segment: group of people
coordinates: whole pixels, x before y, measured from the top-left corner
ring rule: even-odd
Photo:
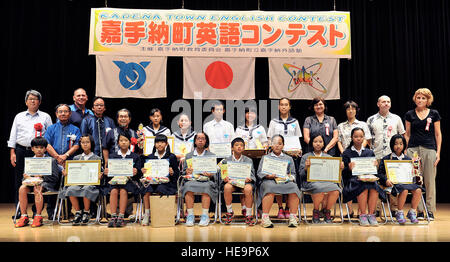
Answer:
[[[223,119],[225,108],[221,102],[214,104],[211,111],[214,119],[204,124],[202,132],[193,131],[189,115],[181,114],[178,120],[179,130],[171,130],[163,125],[161,109],[151,109],[149,116],[149,125],[134,130],[129,127],[132,115],[128,109],[119,110],[116,116],[117,124],[105,114],[105,101],[100,97],[94,97],[92,111],[86,107],[88,97],[85,90],[80,88],[74,91],[74,105],[58,104],[55,109],[57,120],[54,124],[48,114],[39,110],[42,99],[40,92],[31,90],[26,93],[25,100],[27,110],[16,115],[8,142],[11,163],[15,168],[16,203],[21,202],[16,227],[26,226],[29,222],[27,211],[27,193],[33,191],[35,196],[32,227],[42,226],[43,191],[59,191],[61,178],[67,174],[63,164],[68,160],[102,160],[102,171],[98,178],[102,180],[101,186],[64,186],[61,194],[69,199],[75,214],[72,221],[74,225],[87,224],[92,215],[91,204],[101,195],[109,195],[110,214],[109,227],[122,227],[128,207],[128,194],[142,195],[144,204],[143,225],[149,225],[151,194],[176,195],[179,191],[186,204],[185,226],[195,225],[194,206],[194,194],[201,194],[202,212],[199,225],[206,226],[210,223],[209,212],[211,201],[215,203],[222,191],[226,206],[225,225],[233,222],[232,195],[233,191],[242,191],[241,202],[242,212],[248,225],[255,225],[254,206],[261,209],[261,225],[268,228],[273,226],[269,214],[275,198],[278,205],[278,218],[288,218],[290,227],[298,227],[297,213],[301,191],[310,192],[313,202],[312,223],[332,223],[331,209],[341,193],[353,217],[352,202],[357,200],[360,226],[378,225],[376,215],[377,202],[386,198],[387,187],[391,196],[397,196],[394,200],[396,218],[401,225],[406,222],[403,210],[408,192],[412,193],[411,207],[406,216],[413,224],[424,217],[424,208],[419,201],[422,193],[426,188],[426,204],[429,218],[433,219],[436,209],[435,176],[440,157],[442,139],[439,112],[429,108],[433,101],[433,94],[426,88],[418,89],[413,97],[416,107],[405,114],[405,125],[400,117],[390,112],[391,102],[389,97],[381,96],[376,103],[380,111],[363,122],[356,119],[359,108],[356,102],[348,101],[343,105],[348,120],[338,125],[334,117],[327,115],[326,101],[319,97],[312,100],[310,110],[314,113],[306,118],[302,130],[298,120],[291,115],[291,102],[287,97],[279,100],[279,117],[271,120],[267,130],[257,123],[256,108],[245,108],[245,123],[235,129],[233,124]],[[394,184],[388,179],[383,160],[410,160],[415,154],[420,157],[423,173],[423,186],[418,184]],[[309,156],[342,156],[341,166],[343,177],[342,183],[308,181],[306,171],[311,164]],[[194,173],[191,159],[202,156],[216,156],[209,149],[211,143],[231,143],[231,154],[220,161],[216,172]],[[41,178],[40,182],[30,183],[31,176],[24,173],[24,157],[42,157],[47,155],[52,157],[52,174]],[[376,157],[374,164],[378,167],[377,181],[362,180],[351,174],[356,164],[350,160],[359,157]],[[148,183],[144,164],[150,159],[167,159],[169,163],[168,179],[160,183]],[[221,168],[229,162],[251,163],[251,175],[242,182],[221,176]],[[133,177],[108,177],[108,159],[133,159]],[[261,171],[264,163],[269,157],[288,162],[286,176],[281,177]],[[285,150],[285,140],[293,138],[305,141],[306,149],[301,147]],[[174,137],[173,141],[192,145],[184,153],[171,148],[167,137]],[[267,152],[260,159],[250,158],[244,155],[245,149],[263,149]],[[144,137],[154,136],[154,146],[151,154],[143,154]],[[52,217],[55,201],[50,199],[47,204],[47,214]],[[184,178],[181,188],[176,185],[180,176]],[[283,209],[283,199],[287,204]]]

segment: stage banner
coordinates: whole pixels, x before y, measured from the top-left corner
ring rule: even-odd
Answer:
[[[301,99],[310,100],[316,97],[321,97],[327,100],[340,99],[339,80],[339,59],[333,58],[269,58],[270,98],[277,99],[284,97],[291,99]]]
[[[233,57],[310,57],[333,58],[351,58],[350,19],[350,13],[333,11],[319,12],[297,12],[247,11],[213,11],[178,9],[172,10],[115,9],[111,8],[92,8],[91,12],[89,54],[94,55],[133,55],[156,56],[192,56]]]
[[[200,57],[183,57],[183,72],[184,76],[183,95],[183,99],[210,99],[233,100],[244,100],[255,99],[254,78],[255,80],[255,58],[248,58],[244,57],[230,58]]]
[[[166,98],[166,73],[167,57],[152,57],[114,56],[110,56],[96,55],[96,96],[115,98],[135,97],[136,98]]]

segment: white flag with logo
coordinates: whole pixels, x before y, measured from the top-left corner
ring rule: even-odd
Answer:
[[[309,100],[315,97],[321,97],[325,99],[340,99],[339,82],[339,59],[315,58],[269,58],[270,95],[270,98],[277,99],[284,97],[291,99],[304,99]]]
[[[126,56],[96,56],[96,96],[115,98],[133,97],[136,98],[162,98],[166,97],[166,73],[167,57],[140,57]]]
[[[233,100],[247,100],[255,98],[254,81],[255,58],[228,58],[206,57],[183,57],[183,63],[184,81],[183,98],[188,99],[210,99]]]

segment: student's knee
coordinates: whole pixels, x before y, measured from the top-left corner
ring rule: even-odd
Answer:
[[[248,184],[246,186],[245,184],[244,190],[244,194],[247,195],[251,195],[253,191],[253,189],[252,185]]]
[[[229,193],[233,191],[233,186],[229,183],[228,183],[224,185],[224,192],[228,192]]]

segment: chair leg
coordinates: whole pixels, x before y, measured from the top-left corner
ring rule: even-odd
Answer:
[[[16,218],[20,208],[20,202],[18,201],[15,212],[13,220],[13,223],[16,224]]]
[[[421,196],[423,207],[424,205],[424,213],[426,217],[427,221],[427,224],[430,224],[431,221],[429,216],[428,214],[428,210],[426,204],[426,202],[423,196],[423,193]]]

